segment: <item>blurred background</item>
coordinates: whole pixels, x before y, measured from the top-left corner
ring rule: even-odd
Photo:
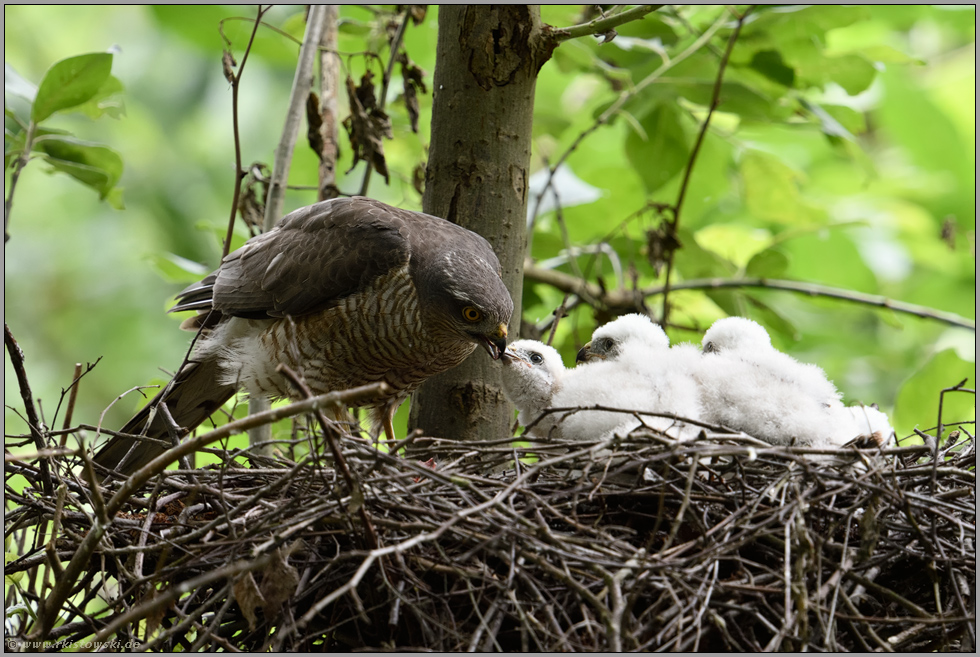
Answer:
[[[678,225],[681,246],[673,258],[671,282],[750,277],[796,281],[886,297],[975,320],[975,11],[973,7],[846,7],[762,8],[748,19],[731,53],[720,102],[697,158]],[[74,363],[100,363],[82,380],[74,421],[118,427],[145,401],[131,388],[165,382],[180,363],[192,335],[177,330],[181,318],[165,314],[176,292],[217,266],[233,195],[234,163],[230,86],[222,72],[222,29],[239,64],[255,15],[255,7],[231,6],[5,6],[5,65],[36,86],[50,66],[65,57],[114,49],[112,73],[123,85],[124,116],[94,120],[82,114],[56,114],[46,124],[116,150],[124,162],[121,201],[110,204],[70,177],[33,160],[18,180],[5,251],[5,320],[25,353],[27,372],[48,424],[53,425],[62,390],[71,383]],[[541,70],[537,85],[529,210],[530,253],[537,267],[600,282],[607,289],[657,286],[665,280],[657,235],[664,218],[657,205],[675,203],[734,21],[723,7],[666,8],[621,28],[609,44],[588,36],[563,43]],[[877,403],[890,414],[900,437],[936,426],[939,391],[967,379],[975,387],[975,331],[847,301],[763,289],[689,290],[671,292],[668,333],[674,341],[698,341],[711,322],[730,313],[749,316],[766,326],[778,348],[824,368],[850,402]],[[273,163],[305,21],[303,6],[281,6],[268,12],[242,76],[239,118],[243,163]],[[391,182],[374,175],[369,195],[404,208],[420,209],[421,196],[413,181],[426,156],[432,89],[420,94],[419,133],[412,133],[396,65],[388,96],[394,138],[384,144]],[[393,28],[402,20],[394,6],[343,6],[340,29],[341,72],[357,81],[370,66],[379,82]],[[287,211],[316,201],[317,162],[302,130],[290,176]],[[526,333],[545,330],[565,293],[546,283],[528,279],[523,293]],[[560,323],[554,339],[568,364],[605,314],[581,303]],[[422,21],[407,27],[403,45],[430,85],[435,63],[436,7]],[[5,365],[5,433],[26,433],[17,383],[7,358]],[[346,194],[360,190],[365,164],[351,168],[351,148],[342,131],[338,186]],[[556,26],[578,25],[591,17],[583,6],[542,7],[543,21]],[[945,400],[945,422],[973,420],[974,396],[952,394]],[[625,93],[625,101],[608,123],[596,120]],[[661,295],[646,299],[655,319],[663,315]],[[240,220],[233,249],[249,236]],[[341,119],[348,114],[346,97],[340,97]],[[550,176],[552,191],[537,199]],[[403,433],[407,404],[399,414]]]

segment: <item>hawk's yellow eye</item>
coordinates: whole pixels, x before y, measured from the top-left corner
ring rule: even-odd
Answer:
[[[482,317],[481,311],[476,308],[472,306],[468,306],[462,309],[462,315],[465,320],[469,322],[478,322]]]

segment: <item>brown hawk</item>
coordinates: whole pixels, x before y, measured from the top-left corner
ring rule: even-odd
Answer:
[[[499,261],[485,238],[443,219],[397,208],[363,197],[323,201],[287,214],[274,229],[255,237],[224,258],[218,270],[181,292],[171,312],[195,310],[200,314],[182,323],[182,328],[202,330],[191,359],[155,399],[124,426],[121,432],[163,438],[169,434],[158,412],[146,427],[152,409],[164,400],[177,425],[189,430],[203,422],[239,389],[271,398],[293,397],[297,392],[275,368],[281,363],[302,374],[314,395],[384,381],[393,389],[390,396],[372,404],[372,415],[392,440],[391,420],[395,410],[425,379],[460,364],[480,343],[495,360],[504,351],[513,302],[501,279]],[[163,445],[115,436],[94,457],[99,464],[129,475],[165,451]]]

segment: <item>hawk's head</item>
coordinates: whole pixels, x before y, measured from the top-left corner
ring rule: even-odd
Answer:
[[[488,243],[477,235],[466,231],[473,242],[465,249],[448,248],[419,273],[417,288],[421,305],[427,319],[483,347],[493,359],[498,359],[506,348],[508,331],[507,326],[513,312],[513,302],[500,276],[499,263]]]

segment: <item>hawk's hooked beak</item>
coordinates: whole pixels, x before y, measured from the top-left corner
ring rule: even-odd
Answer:
[[[589,342],[578,351],[576,357],[576,364],[589,362],[595,359],[605,359],[605,357],[594,353],[591,350],[591,342]]]
[[[492,333],[479,336],[482,345],[493,360],[498,360],[505,351],[507,343],[507,325],[501,322]]]

